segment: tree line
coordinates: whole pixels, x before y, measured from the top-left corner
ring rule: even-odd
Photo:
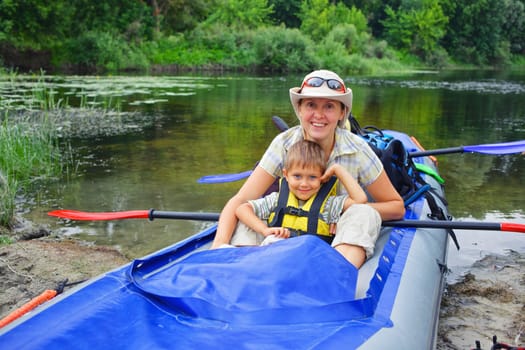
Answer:
[[[150,69],[156,67],[278,71],[295,72],[322,66],[343,72],[369,73],[412,66],[444,67],[448,65],[463,65],[501,67],[512,65],[523,65],[525,53],[525,0],[246,0],[53,0],[8,0],[0,2],[0,64],[5,67],[22,66],[28,60],[32,68],[94,72]]]

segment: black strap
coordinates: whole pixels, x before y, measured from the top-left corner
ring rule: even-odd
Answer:
[[[280,182],[279,190],[278,201],[274,216],[272,220],[268,225],[270,227],[281,227],[283,220],[285,211],[287,204],[289,193],[289,187],[287,182],[285,178],[283,177]]]
[[[287,206],[288,202],[289,192],[290,192],[288,183],[285,178],[282,178],[280,184],[280,189],[277,206],[275,210],[274,218],[272,220],[269,224],[270,227],[278,227],[282,226],[284,215],[289,214],[296,216],[308,216],[307,232],[317,232],[318,222],[320,212],[322,205],[334,186],[338,178],[334,176],[321,186],[321,187],[315,198],[309,211],[305,211],[301,209]]]
[[[318,222],[320,214],[321,208],[327,197],[331,191],[337,180],[337,177],[333,176],[328,181],[322,185],[316,197],[313,202],[311,207],[309,211],[307,231],[310,232],[318,232]]]
[[[357,120],[353,115],[351,112],[349,116],[349,121],[351,128],[351,132],[357,135],[364,136],[366,133],[361,127]]]
[[[438,206],[435,198],[431,190],[425,193],[425,197],[431,211],[428,215],[429,218],[435,220],[445,220],[450,221],[452,218],[444,213],[442,208]],[[457,250],[461,250],[455,232],[451,229],[447,229],[447,232],[451,237],[457,249]]]

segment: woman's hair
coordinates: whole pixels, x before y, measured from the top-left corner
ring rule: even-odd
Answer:
[[[284,169],[290,169],[296,166],[303,168],[308,167],[320,167],[322,174],[326,169],[326,164],[324,152],[319,144],[312,141],[305,140],[301,140],[291,146],[288,150],[284,164]]]

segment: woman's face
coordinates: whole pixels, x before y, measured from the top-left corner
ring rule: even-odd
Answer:
[[[343,119],[344,113],[343,106],[339,101],[322,98],[305,98],[300,101],[299,110],[301,124],[308,139],[320,143],[333,138],[338,122]]]

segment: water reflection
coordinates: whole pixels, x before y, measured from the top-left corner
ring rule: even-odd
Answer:
[[[483,81],[477,80],[448,81],[420,80],[400,80],[378,79],[355,78],[348,80],[351,85],[370,86],[374,86],[383,87],[390,86],[422,90],[433,89],[457,91],[467,91],[480,93],[501,94],[521,94],[525,93],[525,85],[518,82],[514,82],[502,80],[488,79]]]
[[[160,210],[217,212],[240,186],[240,182],[212,185],[197,184],[196,180],[203,175],[240,172],[250,169],[278,131],[271,122],[271,115],[280,115],[290,126],[297,123],[289,102],[288,89],[300,84],[301,77],[252,77],[232,75],[224,76],[81,77],[45,77],[45,86],[54,90],[72,106],[61,117],[70,120],[69,129],[64,126],[63,134],[75,136],[70,140],[79,164],[77,176],[46,184],[36,197],[22,206],[27,218],[97,243],[119,245],[130,257],[139,257],[194,233],[211,224],[202,222],[158,220],[151,222],[140,220],[104,222],[69,222],[47,217],[49,209],[62,208],[90,211],[113,211],[156,208]],[[350,77],[346,79],[354,92],[354,114],[362,124],[403,131],[416,136],[427,149],[525,139],[525,77],[519,74],[475,76],[476,72],[446,74],[430,74],[386,79]],[[524,171],[525,157],[519,155],[505,156],[486,156],[474,154],[456,154],[439,156],[441,172],[446,181],[446,191],[452,214],[457,218],[493,219],[494,215],[524,223],[525,201]],[[0,81],[0,109],[16,107],[23,110],[24,99],[15,96],[27,96],[39,83],[21,77],[20,82]],[[79,108],[81,101],[89,101],[93,105],[110,97],[119,100],[121,112],[116,115],[103,112],[97,107]],[[495,236],[480,235],[480,240]],[[521,240],[514,246],[525,247]]]

